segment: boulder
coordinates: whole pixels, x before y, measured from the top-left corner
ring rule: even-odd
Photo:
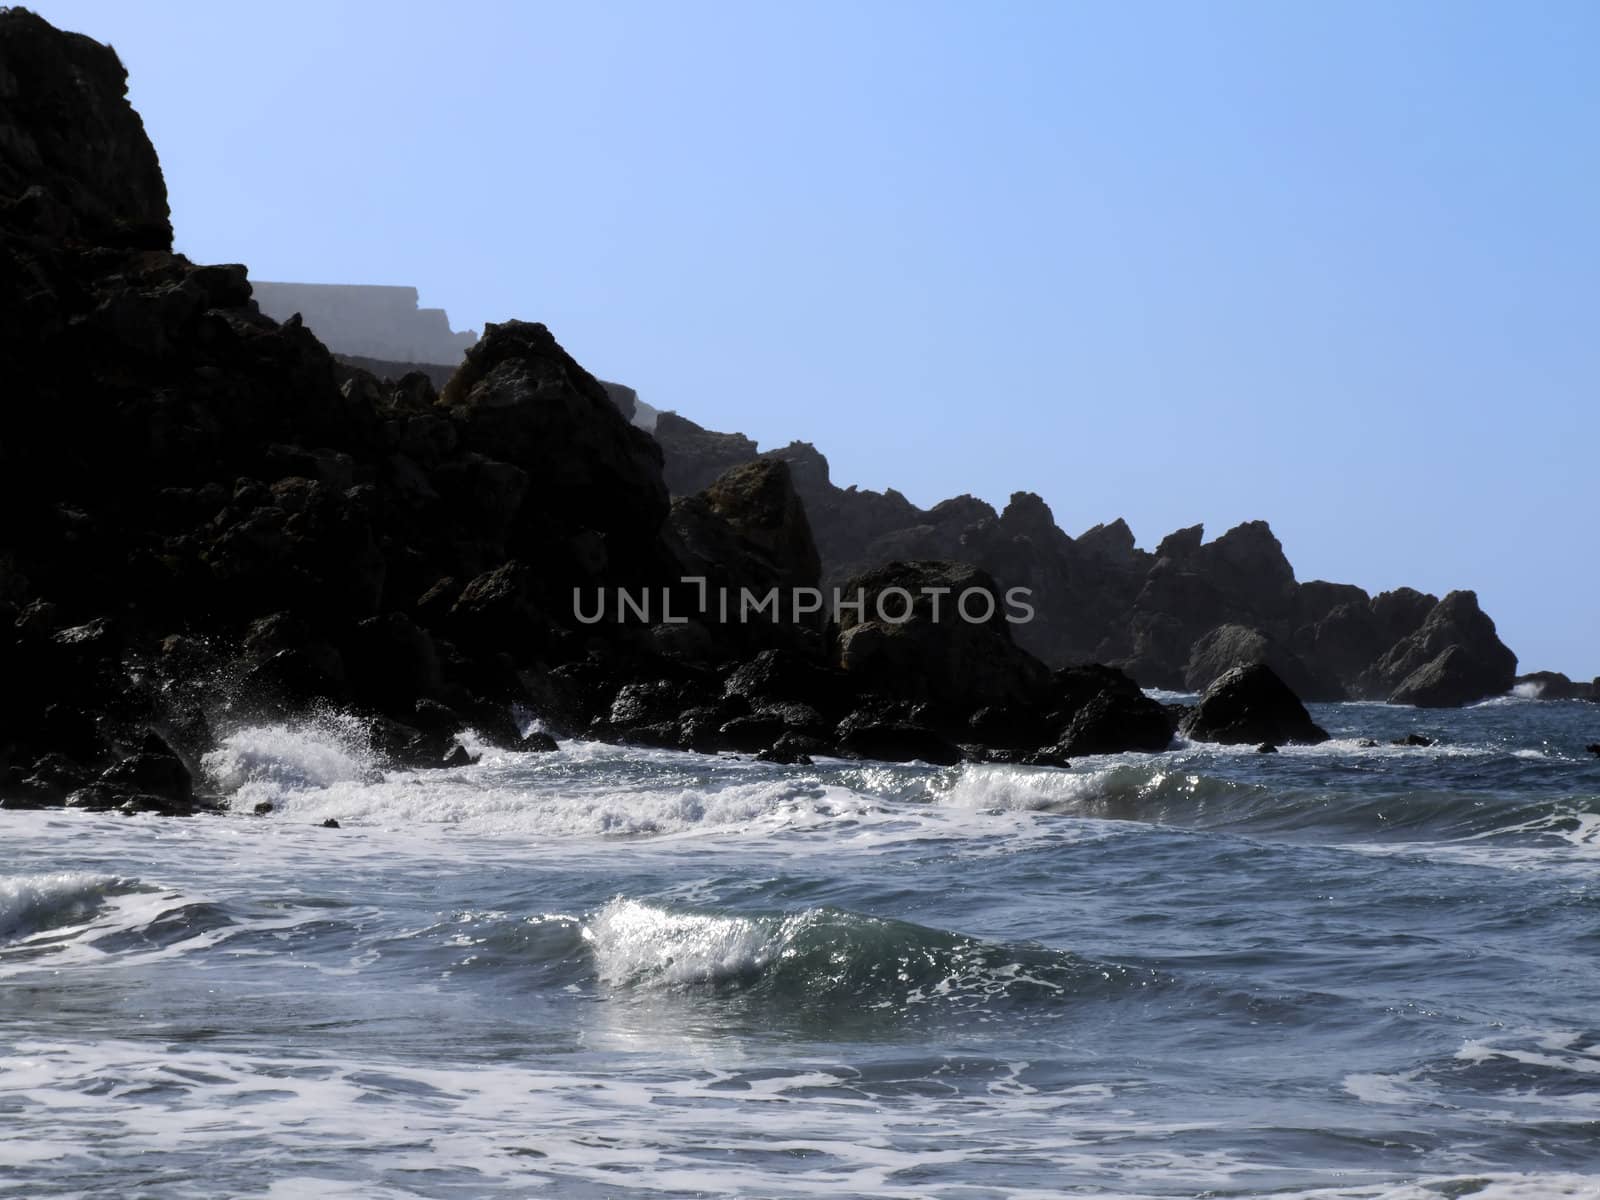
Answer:
[[[733,467],[701,493],[709,510],[724,521],[753,548],[772,562],[779,587],[816,587],[820,582],[820,561],[803,504],[795,490],[787,463],[763,459]]]
[[[675,617],[688,619],[724,658],[740,657],[761,646],[795,645],[797,629],[819,629],[826,617],[821,595],[796,593],[796,589],[816,589],[820,581],[820,562],[803,505],[794,489],[786,463],[773,460],[757,460],[733,468],[698,495],[674,499],[666,532],[666,543],[678,567],[679,584],[673,589]],[[681,647],[683,637],[669,639]]]
[[[839,726],[838,745],[841,753],[847,757],[894,762],[920,761],[942,766],[954,765],[960,761],[961,755],[958,747],[937,732],[925,726],[907,721],[879,719],[876,715],[867,715],[859,719],[849,718]]]
[[[849,706],[853,695],[851,679],[842,672],[796,651],[768,648],[736,667],[725,679],[723,693],[725,697],[742,699],[750,709],[788,703],[804,705],[828,716],[839,717]]]
[[[1326,732],[1316,725],[1295,693],[1265,664],[1256,664],[1232,669],[1211,684],[1179,730],[1192,740],[1225,744],[1316,744],[1329,740]]]
[[[1113,667],[1086,665],[1058,670],[1051,680],[1051,718],[1058,726],[1056,750],[1064,757],[1118,753],[1130,751],[1153,753],[1167,749],[1173,739],[1174,721],[1165,707],[1148,697],[1127,675]]]
[[[965,716],[985,705],[1031,703],[1044,696],[1049,673],[1040,662],[1012,643],[1003,592],[988,574],[966,564],[946,562],[895,562],[852,579],[844,588],[843,604],[862,607],[840,609],[837,662],[861,691],[875,691],[891,697],[932,700]]]

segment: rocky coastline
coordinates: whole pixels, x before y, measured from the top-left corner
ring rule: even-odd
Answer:
[[[1299,583],[1268,526],[1251,522],[1206,543],[1198,526],[1141,552],[1122,521],[1069,538],[1037,496],[1019,492],[1002,512],[966,496],[922,512],[899,495],[836,488],[820,453],[801,443],[772,452],[663,412],[652,434],[632,423],[632,391],[596,380],[538,323],[492,324],[449,376],[337,358],[295,316],[281,323],[261,314],[243,265],[200,266],[173,252],[165,183],[113,50],[15,7],[0,11],[0,344],[12,389],[0,432],[0,676],[0,804],[186,813],[211,803],[197,761],[230,726],[327,710],[356,714],[388,763],[404,769],[459,764],[463,729],[498,747],[538,752],[574,736],[803,764],[813,755],[1064,765],[1075,755],[1164,749],[1178,730],[1199,741],[1318,741],[1300,699],[1378,698],[1429,706],[1467,703],[1511,688],[1517,664],[1470,592],[1368,594],[1350,585]],[[583,619],[574,597],[622,593],[662,597],[689,618]],[[704,612],[705,589],[776,596],[777,619],[726,621]],[[997,612],[984,620],[941,619],[928,595],[990,596]],[[867,601],[847,618],[803,610],[796,597],[833,586]],[[1177,711],[1146,696],[1142,686],[1205,692],[1194,711]],[[1036,620],[1008,623],[1001,602],[1014,586],[1032,591]],[[903,619],[885,620],[875,600],[901,589],[915,601]]]

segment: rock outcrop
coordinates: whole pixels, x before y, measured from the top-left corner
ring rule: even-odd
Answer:
[[[1314,723],[1301,701],[1267,665],[1258,664],[1231,669],[1211,684],[1196,707],[1183,721],[1179,731],[1192,740],[1225,744],[1318,744],[1328,740],[1328,734]]]
[[[990,574],[1004,588],[1029,588],[1035,615],[1014,629],[1015,642],[1053,667],[1088,661],[1113,662],[1145,687],[1198,690],[1230,667],[1267,661],[1303,695],[1316,700],[1391,698],[1408,703],[1414,692],[1399,692],[1403,679],[1378,663],[1421,629],[1439,599],[1407,588],[1372,596],[1357,586],[1320,581],[1298,582],[1279,541],[1264,521],[1245,522],[1207,543],[1201,525],[1178,530],[1161,540],[1154,554],[1139,549],[1126,522],[1114,519],[1072,538],[1058,527],[1048,506],[1034,493],[1016,493],[1001,513],[980,499],[962,495],[923,511],[893,489],[882,492],[836,486],[821,452],[804,442],[764,452],[743,435],[716,433],[666,412],[657,421],[666,478],[674,494],[697,490],[734,464],[759,458],[785,461],[805,504],[821,558],[824,583],[831,586],[895,560],[964,561]],[[1489,696],[1504,674],[1499,670],[1476,670],[1427,695]],[[1469,661],[1481,659],[1482,640],[1472,628],[1460,628]]]
[[[9,210],[5,221],[54,238],[72,238],[87,244],[125,249],[167,249],[172,239],[167,194],[159,163],[138,115],[126,101],[127,72],[113,50],[82,35],[62,33],[25,8],[0,9],[0,192]]]
[[[441,388],[427,370],[370,371],[334,356],[298,318],[277,322],[258,310],[243,266],[199,266],[172,252],[160,175],[112,52],[15,9],[0,13],[0,277],[0,343],[9,396],[0,426],[0,754],[0,801],[183,812],[214,797],[192,764],[233,724],[336,704],[362,718],[373,747],[393,763],[419,768],[465,761],[455,737],[467,727],[508,750],[549,750],[549,736],[524,737],[513,711],[534,712],[556,736],[584,735],[692,750],[742,750],[793,763],[822,752],[946,762],[1003,753],[1034,763],[1166,743],[1171,718],[1112,667],[1066,681],[1013,642],[1003,615],[939,619],[921,607],[907,624],[862,615],[831,631],[823,614],[766,625],[685,613],[685,573],[795,593],[819,582],[827,539],[891,534],[912,506],[893,494],[864,502],[882,515],[875,528],[855,524],[856,501],[811,504],[807,489],[826,484],[826,463],[803,448],[759,458],[730,437],[694,435],[718,468],[665,469],[660,444],[686,444],[666,414],[660,443],[628,419],[634,399],[588,374],[539,323],[491,324]],[[942,546],[966,526],[995,527],[996,544],[1045,532],[1038,509],[1016,502],[1000,517],[978,501],[958,501],[931,513],[927,545]],[[995,582],[967,562],[919,561],[863,581],[873,598],[901,582],[973,589],[994,600]]]
[[[1369,695],[1385,694],[1394,702],[1429,707],[1453,707],[1510,691],[1515,681],[1517,658],[1498,638],[1493,621],[1480,609],[1475,593],[1468,591],[1452,592],[1430,610],[1419,629],[1394,643],[1365,674],[1362,690]]]

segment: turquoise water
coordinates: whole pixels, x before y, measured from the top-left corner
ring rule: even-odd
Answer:
[[[1337,740],[1272,756],[1199,747],[1078,762],[1070,771],[970,765],[948,769],[827,763],[801,768],[573,743],[557,755],[494,755],[457,772],[380,774],[344,721],[237,730],[206,765],[239,814],[180,821],[44,811],[0,813],[9,858],[0,874],[0,1196],[298,1197],[705,1196],[1600,1196],[1600,762],[1582,750],[1600,734],[1600,706],[1504,701],[1444,714],[1351,704],[1314,710]],[[1360,747],[1417,730],[1440,738],[1436,748]]]

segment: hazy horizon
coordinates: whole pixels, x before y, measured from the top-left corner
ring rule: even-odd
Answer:
[[[836,483],[897,489],[922,507],[967,492],[1002,507],[1013,490],[1038,491],[1070,534],[1123,516],[1143,547],[1196,522],[1213,538],[1243,520],[1269,520],[1301,579],[1477,592],[1523,669],[1600,675],[1590,598],[1600,581],[1589,554],[1596,416],[1600,87],[1587,63],[1600,11],[1572,2],[1513,12],[1484,5],[1339,6],[823,5],[813,7],[284,4],[268,9],[59,1],[29,5],[56,24],[114,44],[167,176],[178,248],[198,261],[243,261],[259,279],[413,285],[459,329],[515,317],[544,321],[584,366],[712,429],[744,431],[766,448],[804,439],[828,456]]]

